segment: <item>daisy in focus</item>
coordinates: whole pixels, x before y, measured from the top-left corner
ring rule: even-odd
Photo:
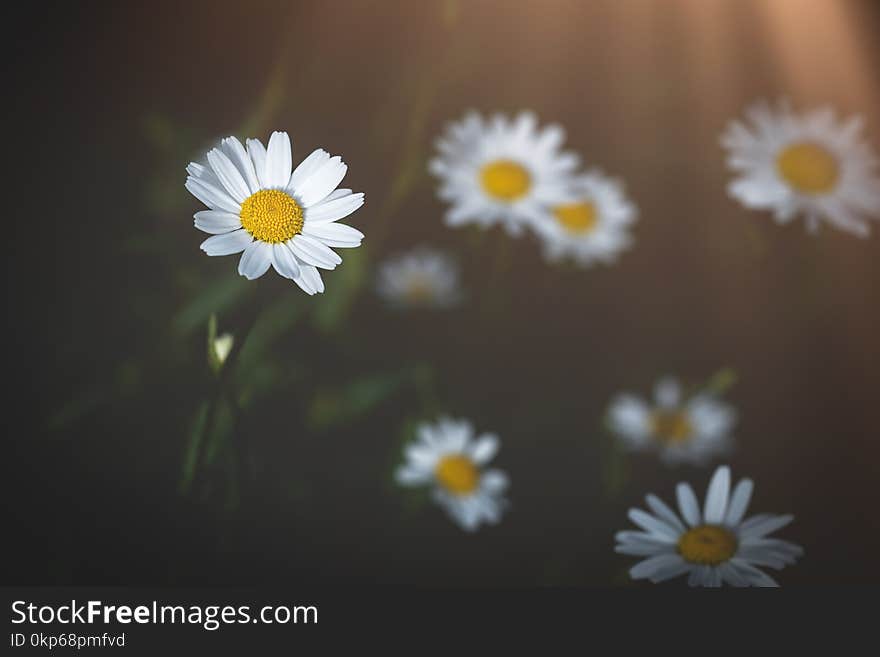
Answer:
[[[380,266],[376,285],[377,291],[390,305],[402,307],[420,307],[443,308],[454,304],[460,299],[458,268],[452,259],[444,253],[429,248],[420,248],[387,261]]]
[[[616,259],[618,254],[629,247],[632,241],[629,232],[630,226],[636,221],[637,211],[634,205],[627,200],[622,184],[596,171],[592,171],[571,180],[575,200],[553,206],[550,212],[540,216],[531,224],[543,242],[545,257],[553,263],[569,256],[579,265],[586,266],[596,263],[612,264]]]
[[[363,234],[354,228],[337,222],[363,205],[365,195],[346,189],[337,189],[348,169],[339,156],[331,157],[325,150],[317,149],[293,169],[290,139],[286,132],[273,132],[266,148],[258,139],[248,139],[246,149],[236,137],[228,137],[207,154],[207,166],[196,163],[189,164],[186,188],[209,208],[194,215],[196,228],[212,235],[199,247],[210,256],[241,254],[238,272],[250,280],[261,277],[271,266],[281,275],[294,281],[302,290],[311,295],[325,291],[318,268],[332,270],[343,260],[330,247],[352,248],[360,245]]]
[[[472,425],[467,421],[441,418],[437,423],[421,423],[417,429],[417,438],[405,450],[406,462],[396,471],[396,480],[402,487],[431,486],[434,500],[466,531],[475,531],[482,523],[497,524],[507,503],[504,493],[508,486],[508,478],[501,470],[485,468],[498,450],[499,440],[495,435],[485,434],[475,437]]]
[[[733,121],[722,137],[722,143],[728,150],[728,166],[739,175],[729,186],[729,193],[748,208],[770,210],[778,223],[785,224],[803,215],[810,231],[815,232],[822,221],[861,237],[867,237],[870,231],[866,217],[880,218],[880,179],[877,175],[878,159],[868,144],[861,139],[862,119],[856,116],[840,123],[831,109],[820,109],[797,115],[783,102],[775,109],[765,103],[757,103],[748,109],[745,121]]]
[[[736,414],[732,407],[718,400],[714,394],[703,392],[684,399],[679,382],[672,378],[664,378],[655,385],[654,402],[647,402],[632,394],[620,394],[612,401],[608,414],[609,427],[625,446],[633,450],[652,449],[658,451],[662,460],[671,465],[686,462],[698,465],[703,464],[712,457],[728,450],[731,445],[730,432],[735,422]]]
[[[440,179],[439,197],[452,205],[446,215],[446,224],[455,227],[473,223],[485,228],[498,224],[503,225],[510,234],[519,234],[524,224],[541,218],[550,207],[567,202],[567,178],[578,165],[577,155],[560,151],[565,133],[558,124],[538,128],[536,116],[525,111],[512,120],[500,114],[486,120],[473,111],[456,123],[451,124],[436,144],[439,155],[429,163],[430,171]]]
[[[708,487],[702,513],[693,490],[688,483],[679,483],[676,489],[679,514],[653,494],[647,495],[646,502],[651,513],[635,508],[629,510],[628,516],[642,531],[621,531],[616,534],[616,552],[645,558],[630,569],[632,579],[648,579],[656,583],[687,574],[689,586],[718,587],[725,583],[734,586],[776,587],[778,582],[757,567],[768,567],[778,570],[795,562],[804,552],[797,544],[768,536],[792,522],[793,515],[758,514],[744,519],[753,489],[753,481],[741,479],[731,491],[731,476],[728,466],[721,466],[715,472]]]

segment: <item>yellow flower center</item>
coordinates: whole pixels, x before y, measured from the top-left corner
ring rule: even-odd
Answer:
[[[691,563],[716,566],[731,559],[735,555],[738,545],[735,535],[727,529],[719,526],[709,525],[702,525],[693,528],[684,533],[678,540],[677,549],[682,558]]]
[[[479,481],[479,472],[471,460],[461,454],[455,454],[442,457],[435,468],[435,475],[438,482],[448,491],[456,495],[464,495],[472,492],[477,488]]]
[[[557,220],[569,233],[576,234],[583,234],[588,233],[594,230],[598,223],[598,214],[595,206],[590,200],[578,203],[568,204],[558,206],[553,209],[553,213]]]
[[[797,191],[808,194],[819,194],[828,192],[834,188],[839,176],[839,167],[835,156],[823,147],[813,143],[803,142],[788,146],[778,155],[777,166],[780,174],[785,181]]]
[[[680,444],[685,442],[691,437],[693,429],[690,420],[685,412],[678,410],[657,410],[652,414],[651,421],[652,430],[655,438],[659,441],[666,444]]]
[[[242,225],[255,239],[270,243],[280,243],[285,242],[301,232],[304,221],[302,208],[292,197],[283,191],[272,189],[258,191],[246,199],[241,205],[240,218]]]
[[[485,165],[480,172],[480,180],[485,191],[491,196],[505,202],[511,202],[525,196],[531,187],[531,176],[525,167],[511,160],[497,160]]]
[[[406,299],[412,303],[424,303],[433,299],[434,295],[434,288],[431,281],[424,276],[420,275],[412,275],[406,287]]]

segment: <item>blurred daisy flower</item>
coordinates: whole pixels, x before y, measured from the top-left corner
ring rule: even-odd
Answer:
[[[784,102],[775,109],[762,102],[748,108],[746,122],[732,121],[722,138],[722,144],[729,150],[728,165],[740,176],[729,184],[729,193],[748,208],[772,210],[777,223],[788,223],[800,214],[805,217],[809,231],[817,231],[821,220],[861,237],[867,237],[871,229],[865,217],[880,217],[880,179],[876,174],[878,161],[868,144],[861,140],[862,120],[856,116],[840,124],[831,109],[820,109],[796,116]]]
[[[406,462],[396,471],[396,481],[403,486],[432,486],[434,499],[466,531],[475,531],[483,521],[492,525],[498,522],[507,503],[503,495],[508,486],[508,478],[501,470],[484,468],[498,450],[499,440],[495,435],[485,434],[475,438],[472,425],[467,421],[441,418],[437,423],[421,423],[417,429],[417,439],[405,450]]]
[[[716,396],[707,392],[699,393],[687,399],[683,398],[680,384],[674,378],[663,378],[655,387],[653,405],[632,394],[621,394],[612,401],[608,416],[610,428],[624,445],[633,450],[652,449],[657,450],[664,461],[670,464],[688,462],[699,465],[730,447],[729,433],[735,423],[736,415],[732,407],[718,400]]]
[[[569,256],[582,266],[586,266],[598,262],[609,264],[615,261],[618,254],[629,247],[631,243],[629,228],[636,221],[637,211],[634,205],[627,200],[621,183],[596,171],[592,171],[571,180],[575,200],[553,206],[551,212],[540,216],[532,224],[535,230],[543,241],[545,257],[551,261],[557,261]]]
[[[243,253],[238,268],[240,274],[251,280],[261,277],[271,266],[281,275],[292,280],[309,295],[325,291],[318,268],[333,270],[342,260],[330,247],[350,248],[359,246],[363,237],[361,231],[336,222],[357,210],[364,203],[364,194],[337,188],[348,170],[339,156],[332,157],[323,149],[316,149],[294,169],[292,165],[291,142],[286,132],[273,132],[266,149],[258,139],[247,139],[247,150],[236,137],[224,138],[218,146],[207,153],[207,166],[192,162],[187,168],[186,189],[211,209],[195,213],[195,227],[213,236],[201,243],[201,249],[211,256]]]
[[[731,476],[728,466],[722,466],[715,471],[708,488],[702,513],[693,490],[688,483],[679,483],[676,490],[680,515],[653,494],[647,495],[646,500],[650,513],[634,508],[629,510],[627,517],[643,531],[621,531],[616,534],[616,552],[646,558],[630,569],[632,579],[649,579],[655,584],[687,573],[690,586],[721,586],[722,582],[735,586],[776,587],[777,582],[757,567],[767,567],[779,570],[795,562],[804,552],[797,544],[768,536],[792,522],[793,515],[758,514],[743,520],[752,494],[753,482],[747,478],[738,482],[731,493]]]
[[[439,308],[451,306],[460,298],[458,268],[452,259],[444,253],[423,247],[384,262],[380,267],[377,279],[377,292],[392,305],[404,307],[428,307]]]
[[[578,165],[577,155],[560,151],[564,138],[564,130],[557,124],[538,129],[536,117],[531,112],[524,112],[511,120],[499,114],[484,120],[479,114],[471,112],[458,122],[450,124],[445,134],[435,142],[439,155],[430,162],[430,171],[441,180],[438,196],[452,205],[446,215],[447,225],[456,227],[472,223],[485,228],[501,223],[511,234],[518,234],[525,223],[538,219],[547,212],[547,208],[565,202],[568,176]]]

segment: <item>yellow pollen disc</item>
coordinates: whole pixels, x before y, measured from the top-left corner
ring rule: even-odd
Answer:
[[[241,206],[240,218],[242,225],[255,239],[270,243],[280,243],[285,242],[301,232],[304,222],[302,209],[292,197],[283,191],[272,189],[258,191],[246,199]]]
[[[839,176],[839,166],[835,157],[826,149],[814,143],[804,142],[791,145],[782,150],[777,159],[777,166],[780,174],[785,181],[797,191],[808,194],[819,194],[829,192],[834,188]]]
[[[511,160],[496,160],[484,166],[480,173],[480,181],[487,194],[505,202],[510,202],[525,196],[531,187],[531,176],[525,167]]]
[[[422,303],[430,301],[434,296],[434,289],[431,281],[423,276],[417,276],[413,275],[407,285],[406,292],[406,298],[413,303]]]
[[[472,492],[477,488],[479,481],[479,472],[471,460],[460,454],[444,456],[438,463],[435,469],[435,476],[439,483],[448,491],[456,495],[464,495]]]
[[[738,545],[735,535],[727,529],[719,526],[709,525],[702,525],[691,529],[683,534],[679,539],[677,546],[678,551],[682,558],[691,563],[715,566],[727,561],[735,555]]]
[[[657,410],[652,414],[651,421],[652,430],[655,438],[659,441],[666,444],[680,444],[686,442],[692,435],[692,425],[686,413],[678,410]]]
[[[598,223],[598,214],[595,205],[589,201],[579,203],[560,205],[553,209],[553,214],[561,225],[569,232],[573,234],[583,234],[588,233],[595,229]]]

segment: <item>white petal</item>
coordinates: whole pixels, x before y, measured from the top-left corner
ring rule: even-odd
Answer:
[[[211,209],[224,211],[236,214],[240,213],[240,205],[232,199],[226,191],[202,180],[190,177],[186,182],[184,187]]]
[[[253,280],[263,275],[268,269],[271,264],[271,245],[265,242],[259,241],[253,241],[245,250],[240,260],[238,270],[240,274],[249,280]]]
[[[630,569],[629,573],[632,579],[638,579],[651,578],[670,567],[676,567],[682,563],[682,559],[680,555],[671,553],[654,556],[638,563]]]
[[[395,479],[400,485],[407,486],[421,485],[426,483],[430,480],[430,475],[424,471],[419,469],[404,466],[399,468],[395,473]]]
[[[322,200],[335,190],[344,177],[347,171],[347,165],[344,164],[339,156],[331,158],[294,190],[296,195],[304,207],[309,207]]]
[[[786,526],[793,520],[794,516],[789,514],[784,515],[772,515],[768,517],[762,517],[758,520],[753,522],[747,521],[741,525],[739,531],[741,538],[759,538],[776,531]]]
[[[639,509],[633,508],[628,511],[628,516],[632,522],[656,536],[665,538],[671,542],[676,541],[679,535],[675,528],[663,521]]]
[[[720,524],[723,520],[727,507],[730,485],[730,469],[726,466],[722,466],[717,468],[710,482],[705,499],[704,510],[704,522],[715,525]]]
[[[751,586],[764,587],[779,587],[778,583],[765,573],[738,558],[733,558],[730,563],[748,582]]]
[[[362,206],[364,202],[364,196],[362,192],[357,194],[351,194],[338,198],[325,200],[305,210],[304,216],[306,223],[325,222],[331,222],[339,220],[352,213]]]
[[[293,237],[288,243],[296,256],[301,260],[308,264],[331,270],[342,262],[342,258],[325,245],[316,239],[302,234]]]
[[[486,491],[492,494],[497,494],[502,492],[509,486],[509,479],[505,473],[496,469],[485,471],[481,479],[481,488]]]
[[[266,150],[261,141],[257,139],[249,139],[246,141],[248,154],[253,164],[255,173],[260,187],[264,188],[268,186],[266,182],[266,165],[267,155]]]
[[[246,182],[241,174],[229,157],[219,149],[215,148],[208,152],[207,157],[209,163],[220,181],[233,199],[239,203],[243,202],[250,194],[249,189]]]
[[[649,493],[646,497],[646,501],[650,509],[659,517],[674,527],[680,532],[684,532],[686,528],[677,515],[672,509],[656,496]]]
[[[730,562],[726,563],[722,563],[717,567],[724,581],[735,587],[747,587],[749,584],[748,579],[739,572]]]
[[[296,167],[291,176],[288,186],[288,192],[295,193],[296,189],[305,182],[308,177],[309,177],[330,159],[330,155],[325,150],[318,148],[313,151],[307,158]]]
[[[736,486],[733,491],[727,513],[724,519],[724,524],[731,526],[738,525],[747,510],[753,489],[753,482],[749,479],[742,479]]]
[[[475,441],[470,448],[470,454],[473,461],[478,465],[482,465],[490,461],[497,451],[499,446],[499,441],[496,435],[488,434]]]
[[[260,189],[260,184],[256,176],[254,165],[251,158],[240,141],[234,135],[222,140],[221,147],[223,151],[235,165],[247,183],[249,194],[253,194]]]
[[[352,190],[344,188],[337,189],[325,198],[320,205],[341,198],[351,196],[353,195]],[[359,194],[363,197],[363,192]]]
[[[287,187],[291,177],[292,159],[290,139],[287,132],[272,132],[267,149],[265,185],[271,188],[283,189]]]
[[[241,223],[238,216],[230,213],[210,210],[195,212],[194,219],[194,224],[196,228],[210,234],[221,234],[230,232],[241,228]]]
[[[682,482],[677,485],[676,492],[679,509],[686,522],[692,527],[700,524],[700,515],[698,502],[693,490],[689,484]]]
[[[309,287],[309,288],[313,290],[312,294],[317,293],[323,293],[325,288],[319,272],[314,266],[304,263],[300,263],[301,277],[295,280],[298,284],[300,279],[304,279]]]
[[[244,250],[253,240],[252,236],[246,231],[242,229],[224,234],[212,236],[204,241],[199,247],[210,256],[218,256],[235,254]]]
[[[661,564],[656,565],[654,573],[649,579],[654,583],[660,583],[681,575],[691,570],[692,565],[688,563],[678,555],[676,553],[677,560],[672,559],[668,560]]]
[[[347,225],[335,223],[306,223],[303,229],[303,234],[317,238],[322,242],[329,247],[350,248],[360,246],[361,242],[364,237],[363,233],[356,229]]]
[[[282,276],[293,280],[300,276],[300,269],[296,259],[289,247],[285,244],[273,244],[271,256],[273,268]]]
[[[674,407],[679,404],[681,396],[681,390],[677,381],[670,376],[659,381],[655,387],[655,399],[658,405],[665,408]]]

